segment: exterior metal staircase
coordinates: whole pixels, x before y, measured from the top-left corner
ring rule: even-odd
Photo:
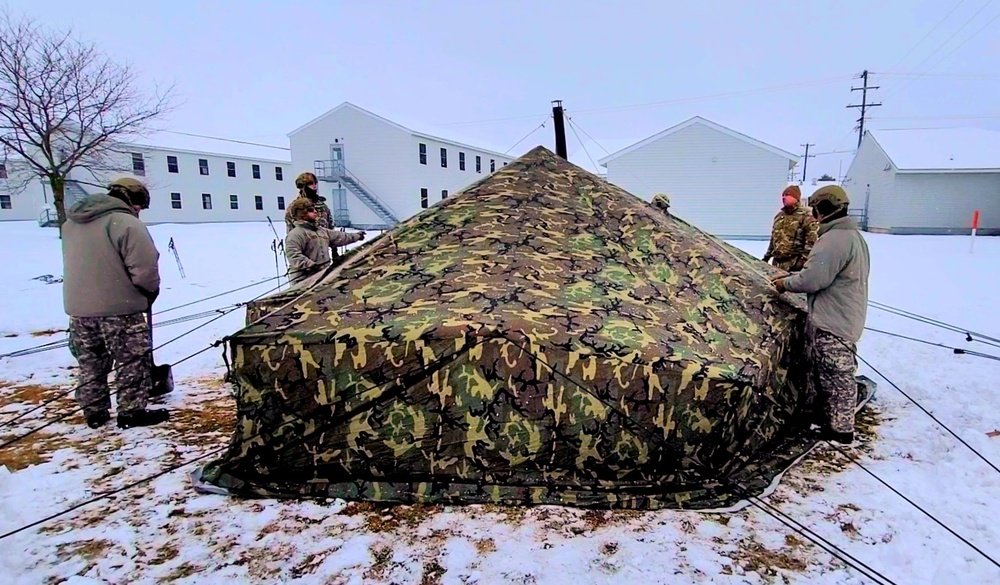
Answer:
[[[65,209],[69,208],[77,201],[90,195],[89,193],[76,182],[68,179],[64,184],[63,204]],[[39,215],[38,221],[39,227],[58,227],[58,216],[54,206],[47,204]]]
[[[314,164],[314,173],[320,181],[333,182],[339,182],[347,188],[382,220],[385,224],[362,225],[351,223],[345,201],[342,210],[339,201],[333,211],[335,224],[344,223],[336,227],[353,227],[361,229],[389,229],[399,222],[394,210],[386,203],[375,195],[360,179],[349,172],[341,161],[327,160],[316,160]]]

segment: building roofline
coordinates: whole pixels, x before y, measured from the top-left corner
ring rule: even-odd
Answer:
[[[994,173],[1000,173],[1000,168],[913,168],[901,169],[897,167],[897,174],[971,174]]]
[[[351,109],[413,136],[481,152],[503,158],[514,160],[515,157],[485,148],[471,145],[441,137],[417,131],[385,118],[349,102],[346,101],[300,126],[286,135],[290,138],[311,126],[326,119],[344,109]]]
[[[173,152],[185,154],[203,155],[234,159],[284,164],[291,165],[291,160],[275,159],[260,157],[256,157],[226,153],[159,146],[134,142],[136,143],[122,143],[121,147],[135,147],[164,152]],[[290,152],[290,148],[280,147],[272,147],[276,149],[285,150]]]
[[[791,163],[789,168],[794,167],[799,161],[801,157],[768,144],[699,116],[695,116],[685,121],[664,130],[617,152],[609,155],[599,160],[598,164],[606,167],[607,163],[637,150],[645,146],[693,125],[699,123],[747,143],[788,159]]]

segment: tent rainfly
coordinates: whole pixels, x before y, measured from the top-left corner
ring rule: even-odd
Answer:
[[[379,502],[462,504],[556,504],[600,508],[725,508],[764,491],[784,469],[815,444],[803,424],[806,399],[802,344],[805,305],[801,296],[777,296],[767,280],[775,269],[538,146],[518,160],[367,243],[326,273],[248,307],[248,327],[230,338],[237,411],[236,429],[226,454],[193,473],[197,490],[246,496],[338,498]]]

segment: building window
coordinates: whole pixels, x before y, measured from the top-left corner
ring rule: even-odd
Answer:
[[[252,167],[252,175],[253,179],[261,179],[261,169],[259,164],[253,164]]]
[[[446,148],[442,148],[440,149],[441,161],[441,167],[446,169],[447,165],[447,150]]]
[[[235,177],[237,176],[236,171],[236,166],[234,162],[227,162],[227,175],[230,177]]]
[[[427,148],[425,143],[419,143],[419,160],[420,164],[427,165]]]
[[[495,161],[496,160],[492,159],[490,161],[490,173],[495,172]]]
[[[428,200],[428,189],[422,187],[420,191],[421,205],[422,208],[428,208],[429,201]]]
[[[504,161],[503,166],[507,166],[507,164],[509,163],[505,162]]]
[[[460,170],[464,171],[466,170],[465,161],[465,153],[460,151],[459,156],[459,166]]]
[[[182,209],[181,194],[175,192],[170,194],[171,200],[171,207],[174,209]]]
[[[476,171],[477,173],[481,173],[481,156],[477,155],[475,158],[476,162]]]
[[[281,167],[275,167],[275,176],[276,180],[281,181],[283,180],[283,176],[282,169]]]
[[[132,161],[133,173],[137,175],[144,176],[145,172],[144,161],[142,153],[131,153]]]
[[[278,196],[277,199],[277,205],[279,210],[284,210],[285,208],[285,198],[282,196]]]
[[[238,210],[239,208],[238,195],[231,194],[230,197],[230,208],[233,210]]]
[[[6,167],[4,163],[0,163],[0,179],[6,179],[8,178],[7,171]]]
[[[177,157],[172,155],[168,155],[167,158],[168,173],[178,173],[179,171],[178,161]]]
[[[212,204],[211,195],[206,193],[202,193],[202,199],[203,209],[208,210],[212,210]]]
[[[199,159],[199,171],[201,175],[209,175],[209,164],[207,159]]]
[[[6,210],[12,209],[12,200],[10,195],[0,195],[0,209],[8,209]]]
[[[442,190],[441,195],[442,200],[447,198],[448,196],[448,190]]]
[[[263,200],[262,196],[256,195],[255,198],[255,209],[258,210],[262,210],[264,209],[263,204]]]

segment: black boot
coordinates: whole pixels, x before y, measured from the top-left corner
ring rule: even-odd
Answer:
[[[99,411],[86,417],[87,425],[92,429],[100,428],[110,420],[110,415],[108,411]]]
[[[117,424],[119,428],[124,429],[142,426],[152,426],[169,420],[169,412],[163,409],[151,410],[139,410],[119,413],[117,417]]]
[[[840,445],[841,446],[851,446],[854,441],[854,432],[838,432],[827,429],[823,436],[823,439],[831,443]]]

